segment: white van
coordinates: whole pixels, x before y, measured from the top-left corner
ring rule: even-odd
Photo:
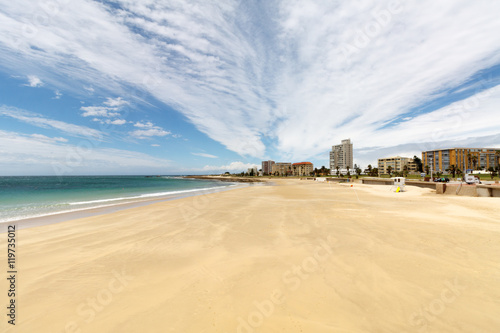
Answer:
[[[466,174],[464,177],[464,182],[466,182],[468,184],[479,184],[481,183],[479,179],[475,176],[470,174]]]

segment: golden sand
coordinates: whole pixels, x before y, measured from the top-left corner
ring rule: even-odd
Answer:
[[[410,187],[403,193],[390,192],[390,186],[330,184],[296,180],[277,181],[277,186],[257,186],[154,204],[107,214],[17,231],[18,259],[18,287],[16,327],[9,325],[5,314],[0,323],[0,332],[12,332],[291,332],[500,332],[500,208],[498,198],[473,198],[437,196],[431,190]],[[2,279],[0,291],[5,301],[8,287],[6,279]],[[1,234],[0,251],[6,252],[6,234]]]

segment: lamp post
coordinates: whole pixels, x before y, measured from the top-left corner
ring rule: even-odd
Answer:
[[[431,179],[433,182],[433,168],[434,158],[432,158],[434,157],[430,158],[430,167]]]

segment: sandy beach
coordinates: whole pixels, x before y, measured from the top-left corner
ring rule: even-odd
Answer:
[[[19,230],[16,234],[17,271],[16,326],[9,325],[5,314],[0,324],[0,331],[8,332],[262,332],[499,332],[500,328],[500,202],[497,198],[485,198],[438,196],[429,189],[410,187],[403,193],[390,192],[390,186],[333,184],[302,180],[277,180],[275,186],[253,186],[222,192],[157,203],[97,216]],[[9,281],[3,277],[0,287],[5,311]],[[3,233],[0,239],[0,249],[6,254],[7,236]]]

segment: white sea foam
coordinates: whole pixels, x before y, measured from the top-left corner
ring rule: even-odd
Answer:
[[[99,203],[130,200],[145,198],[159,197],[175,195],[180,194],[197,192],[201,192],[229,187],[230,186],[219,186],[217,187],[204,188],[196,189],[184,190],[176,191],[160,192],[154,193],[142,194],[137,196],[125,197],[114,198],[88,201],[72,202],[68,205],[83,205]]]
[[[45,205],[45,208],[54,208],[59,207],[58,211],[42,212],[26,212],[26,214],[0,218],[0,223],[5,223],[34,218],[38,218],[70,213],[79,212],[92,209],[96,209],[117,206],[121,204],[131,204],[135,203],[146,202],[152,199],[157,199],[177,197],[181,197],[184,195],[196,194],[197,193],[202,194],[211,191],[215,192],[230,188],[237,186],[245,186],[242,184],[229,184],[231,185],[195,189],[174,191],[151,193],[128,197],[124,197],[96,200],[84,201],[65,203],[59,203],[52,205]],[[70,209],[64,209],[60,210],[61,206],[81,206]],[[42,207],[30,207],[37,211]]]

